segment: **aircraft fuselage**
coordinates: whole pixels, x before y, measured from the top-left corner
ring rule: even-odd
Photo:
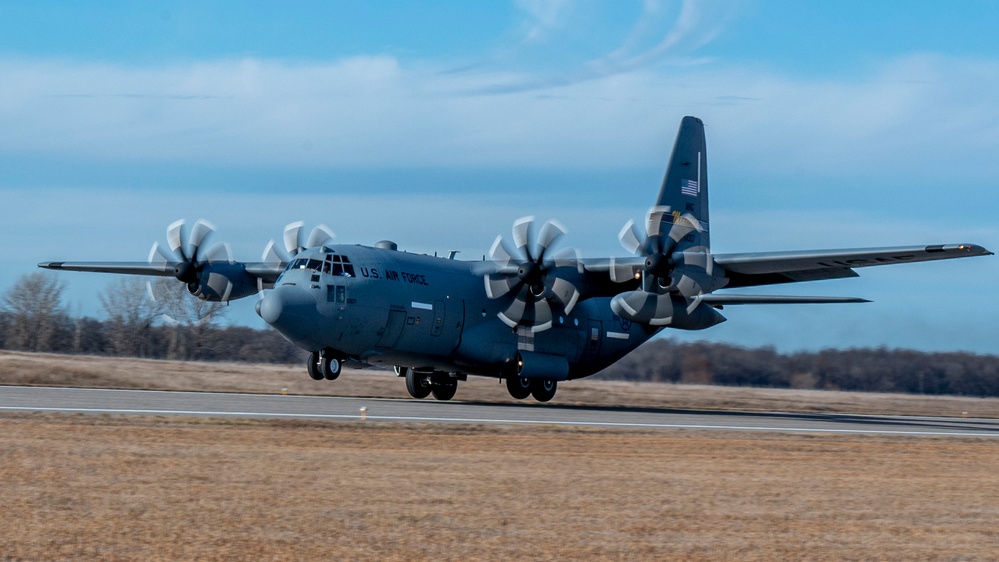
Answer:
[[[307,351],[331,351],[348,358],[367,363],[408,366],[412,368],[501,377],[508,376],[518,360],[523,361],[557,361],[563,357],[567,368],[566,379],[581,378],[598,372],[649,339],[658,329],[624,320],[611,311],[609,298],[593,298],[583,301],[568,314],[557,314],[550,329],[534,334],[529,328],[511,329],[496,316],[503,306],[485,295],[481,262],[469,262],[357,245],[334,245],[302,251],[275,283],[274,289],[260,302],[260,315],[287,339]]]

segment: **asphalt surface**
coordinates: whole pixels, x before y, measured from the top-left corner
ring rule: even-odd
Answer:
[[[981,437],[999,437],[999,420],[994,419],[760,412],[674,410],[665,409],[576,406],[530,402],[503,404],[454,401],[414,400],[219,393],[145,391],[39,387],[0,386],[0,412],[49,412],[130,415],[144,415],[357,421],[363,416],[370,422],[546,425],[635,429],[737,430],[794,433],[828,433]]]

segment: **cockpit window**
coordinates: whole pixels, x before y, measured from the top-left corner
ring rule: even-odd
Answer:
[[[302,269],[307,269],[317,271],[321,271],[323,262],[317,259],[311,259],[301,258],[293,261],[288,268],[289,270]]]
[[[323,271],[335,276],[346,276],[351,277],[355,276],[354,267],[346,256],[335,254],[328,254],[325,262]],[[328,272],[326,268],[329,268]]]

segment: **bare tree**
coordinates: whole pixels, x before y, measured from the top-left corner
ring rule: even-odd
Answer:
[[[164,309],[163,303],[155,298],[146,280],[133,277],[123,277],[108,285],[99,297],[108,319],[106,325],[109,342],[117,355],[145,357],[149,352],[151,328]]]
[[[9,348],[30,351],[52,351],[63,347],[58,340],[61,330],[68,321],[68,316],[62,302],[62,297],[65,290],[65,284],[58,276],[37,272],[21,276],[3,298],[3,308],[8,317],[4,345]]]
[[[179,287],[174,280],[163,278],[152,282],[151,291],[160,308],[160,317],[172,328],[169,340],[168,359],[184,359],[199,358],[202,354],[200,349],[208,344],[207,340],[224,313],[226,306],[222,303],[204,301],[189,294],[183,286]]]

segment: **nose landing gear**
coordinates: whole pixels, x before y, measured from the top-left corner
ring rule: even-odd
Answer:
[[[329,351],[324,352],[312,352],[307,362],[307,367],[309,375],[313,380],[334,380],[338,378],[342,370],[342,359]]]

